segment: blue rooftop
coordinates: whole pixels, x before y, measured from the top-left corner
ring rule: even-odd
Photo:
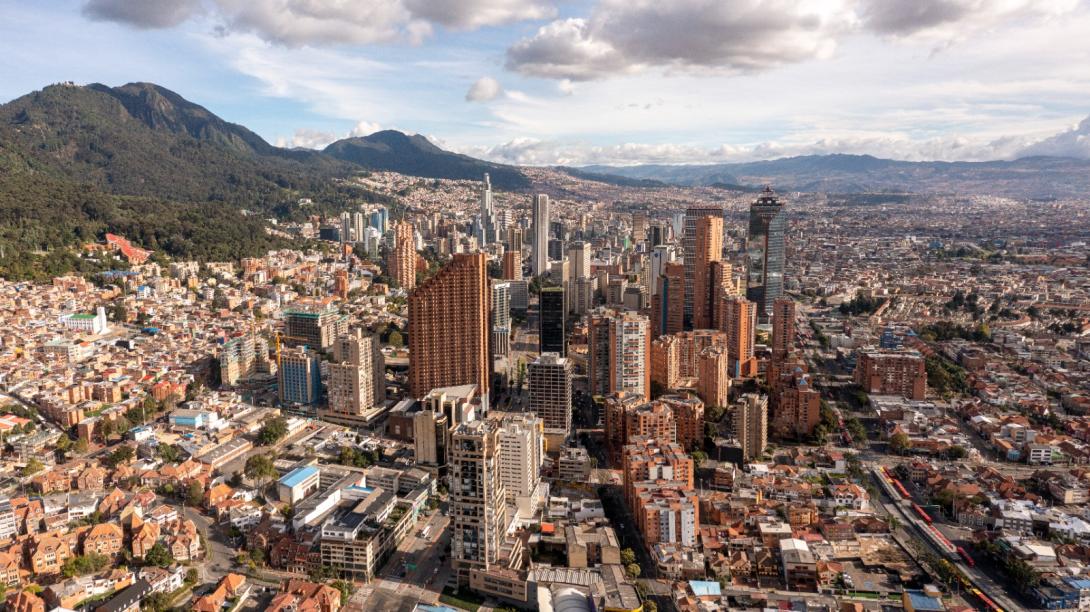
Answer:
[[[319,473],[318,468],[313,466],[306,466],[294,469],[279,480],[279,484],[288,487],[295,487],[307,479]]]
[[[908,590],[906,593],[914,610],[921,612],[941,612],[946,609],[942,603],[941,599],[925,595],[922,591],[916,591]]]
[[[689,585],[695,596],[700,597],[712,596],[717,597],[721,595],[721,590],[719,582],[707,581],[698,581],[694,580],[689,582]]]

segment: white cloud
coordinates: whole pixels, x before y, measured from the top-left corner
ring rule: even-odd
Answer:
[[[1086,117],[1079,124],[1065,131],[1030,145],[1019,151],[1018,156],[1047,156],[1070,157],[1090,159],[1090,117]]]
[[[348,135],[350,137],[361,137],[370,135],[383,129],[378,123],[371,122],[360,120],[353,128]]]
[[[491,77],[484,76],[473,83],[467,92],[465,97],[466,101],[475,102],[484,102],[493,100],[503,93],[503,88],[497,80]]]
[[[526,20],[549,18],[556,14],[551,2],[540,0],[210,0],[207,4],[221,34],[252,33],[266,41],[290,47],[397,42],[419,43],[432,36],[435,24],[462,31]],[[201,12],[201,0],[86,0],[83,13],[93,19],[113,21],[142,28],[164,28],[176,26]]]
[[[877,33],[899,36],[917,36],[950,42],[964,39],[971,35],[994,27],[1004,22],[1014,20],[1024,23],[1031,20],[1053,18],[1068,13],[1076,8],[1079,0],[913,0],[909,2],[882,0],[861,0],[860,13],[864,26]]]
[[[305,128],[301,128],[296,130],[291,138],[277,137],[275,146],[291,148],[321,149],[338,139],[337,135],[333,133]]]

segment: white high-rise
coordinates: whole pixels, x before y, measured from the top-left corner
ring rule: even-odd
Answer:
[[[542,353],[528,368],[529,382],[529,410],[542,419],[550,450],[554,439],[562,443],[570,433],[572,422],[572,362],[556,353]]]
[[[498,432],[499,454],[499,475],[505,491],[507,504],[515,506],[518,514],[525,517],[532,516],[545,495],[541,483],[541,471],[545,454],[542,420],[530,414],[519,414],[504,418]]]
[[[534,276],[539,276],[549,271],[548,245],[550,220],[549,199],[547,194],[536,194],[533,199],[532,208],[532,272]]]
[[[498,240],[498,224],[493,205],[493,196],[489,174],[485,173],[483,178],[484,186],[480,198],[480,234],[477,236],[481,246],[485,246]]]

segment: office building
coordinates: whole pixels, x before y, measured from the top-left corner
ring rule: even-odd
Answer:
[[[320,361],[317,353],[304,347],[295,347],[282,349],[278,377],[278,396],[281,404],[290,405],[294,404],[303,405],[312,405],[318,402],[321,394]]]
[[[451,429],[449,418],[441,411],[421,410],[413,414],[413,438],[415,463],[423,466],[441,468],[447,465],[450,434]]]
[[[531,229],[532,235],[531,251],[532,273],[535,277],[548,273],[548,255],[550,224],[550,212],[549,197],[544,194],[538,194],[533,197],[532,210],[532,225]]]
[[[396,286],[406,291],[411,291],[416,285],[417,253],[413,226],[405,220],[394,224],[393,234],[393,242],[389,249],[387,265],[387,273]]]
[[[695,252],[692,259],[693,273],[693,329],[709,329],[714,327],[714,314],[720,293],[713,285],[712,264],[720,261],[722,252],[723,236],[723,219],[721,213],[714,216],[706,216],[696,219],[694,243]]]
[[[604,396],[621,393],[637,396],[646,400],[650,398],[650,331],[648,318],[632,313],[617,313],[610,311],[603,311],[591,315],[588,324],[588,382],[591,394]]]
[[[376,408],[382,408],[385,402],[385,363],[379,339],[375,335],[365,334],[360,328],[355,328],[334,343],[334,358],[329,367],[328,406],[318,412],[322,418],[343,424],[352,425],[365,423],[369,412]]]
[[[768,322],[776,299],[782,297],[784,284],[786,217],[782,204],[771,189],[767,186],[764,191],[751,205],[746,245],[747,284],[746,297],[757,305],[758,318],[763,323]]]
[[[508,250],[503,253],[502,268],[502,278],[506,280],[522,280],[523,276],[522,265],[522,255],[520,250]]]
[[[505,417],[498,428],[499,460],[499,477],[505,491],[507,504],[515,506],[520,516],[527,517],[533,516],[535,509],[540,506],[543,492],[539,488],[541,481],[541,471],[545,454],[542,420],[532,415],[524,413]]]
[[[728,351],[730,363],[730,375],[735,378],[747,378],[757,375],[757,365],[754,356],[754,342],[757,307],[755,303],[743,298],[735,296],[721,300],[722,311],[721,328],[727,335]]]
[[[572,425],[572,365],[569,359],[563,357],[556,353],[542,353],[528,368],[529,390],[529,410],[543,420],[548,450],[553,451],[561,446],[570,434]]]
[[[492,336],[492,357],[506,356],[510,353],[511,319],[510,315],[511,307],[511,282],[492,280],[492,310],[491,314]]]
[[[692,329],[693,325],[695,278],[697,255],[697,226],[700,219],[711,216],[722,218],[725,211],[720,207],[714,206],[699,205],[688,208],[685,213],[684,218],[683,248],[684,262],[684,308],[683,315],[684,329]]]
[[[521,253],[524,245],[524,235],[522,227],[512,226],[507,227],[507,234],[505,248],[506,246],[506,251],[511,251]]]
[[[648,289],[651,296],[653,297],[658,294],[659,288],[659,278],[665,274],[665,268],[666,264],[677,260],[676,248],[672,245],[659,245],[654,247],[649,256],[648,268],[645,272],[649,278]],[[682,264],[681,269],[682,286],[684,275]]]
[[[796,333],[796,306],[793,300],[786,298],[778,298],[773,303],[772,316],[772,356],[774,360],[781,361],[787,357],[793,350]]]
[[[742,396],[739,402],[732,407],[731,414],[733,433],[741,448],[742,456],[745,461],[751,461],[761,457],[767,445],[768,413],[768,402],[767,397],[750,393]]]
[[[594,308],[596,299],[597,281],[597,277],[590,277],[581,279],[573,279],[568,285],[572,288],[568,296],[569,311],[575,314],[581,316],[589,312]]]
[[[381,234],[385,234],[388,228],[389,215],[388,210],[385,206],[378,205],[371,209],[369,217],[369,225],[374,229]]]
[[[567,312],[564,287],[546,287],[541,289],[539,297],[540,310],[539,321],[539,336],[540,352],[547,352],[556,353],[563,357],[566,353]]]
[[[412,293],[408,299],[410,364],[409,373],[409,392],[412,397],[422,397],[434,388],[471,384],[476,385],[486,406],[491,383],[492,361],[490,354],[491,327],[490,323],[492,290],[488,276],[486,255],[482,253],[468,254],[454,254],[451,261]]]
[[[656,293],[652,298],[652,323],[654,327],[653,336],[659,336],[669,334],[675,334],[684,330],[685,288],[685,266],[679,262],[666,262],[663,267],[662,275],[657,278],[657,288]]]
[[[588,243],[581,241],[577,241],[569,244],[567,250],[567,258],[570,263],[570,275],[573,280],[585,279],[591,277],[591,248]]]
[[[283,310],[284,332],[284,343],[290,346],[307,346],[321,350],[329,349],[336,338],[347,332],[347,316],[341,314],[333,298],[316,299],[312,298],[304,298],[295,302]]]
[[[487,571],[497,563],[507,524],[505,488],[500,473],[500,451],[496,422],[489,420],[479,420],[458,425],[451,437],[450,462],[451,560],[460,585],[468,585],[470,574],[474,569]]]
[[[881,395],[899,395],[907,399],[920,400],[925,399],[927,378],[925,360],[918,351],[905,349],[895,350],[868,349],[859,351],[853,378],[867,393]]]
[[[493,197],[489,174],[485,173],[483,179],[483,187],[480,198],[480,216],[478,240],[481,246],[485,246],[499,241],[498,220],[493,205]]]

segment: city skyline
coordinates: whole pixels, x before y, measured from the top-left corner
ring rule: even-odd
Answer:
[[[912,10],[867,0],[716,3],[690,0],[665,7],[608,0],[556,4],[547,0],[480,0],[436,6],[410,0],[356,3],[311,2],[307,9],[263,1],[244,5],[224,0],[130,3],[119,0],[65,1],[37,7],[16,6],[8,0],[0,8],[9,17],[0,28],[11,61],[0,95],[6,101],[55,82],[156,82],[199,101],[228,120],[249,125],[269,141],[284,146],[319,147],[338,138],[392,128],[425,135],[443,147],[488,159],[526,165],[732,162],[813,153],[862,153],[907,160],[987,160],[1037,154],[1090,155],[1087,118],[1090,81],[1080,69],[1090,53],[1079,34],[1090,25],[1090,7],[1078,0],[1014,0],[1002,3],[926,2]]]

